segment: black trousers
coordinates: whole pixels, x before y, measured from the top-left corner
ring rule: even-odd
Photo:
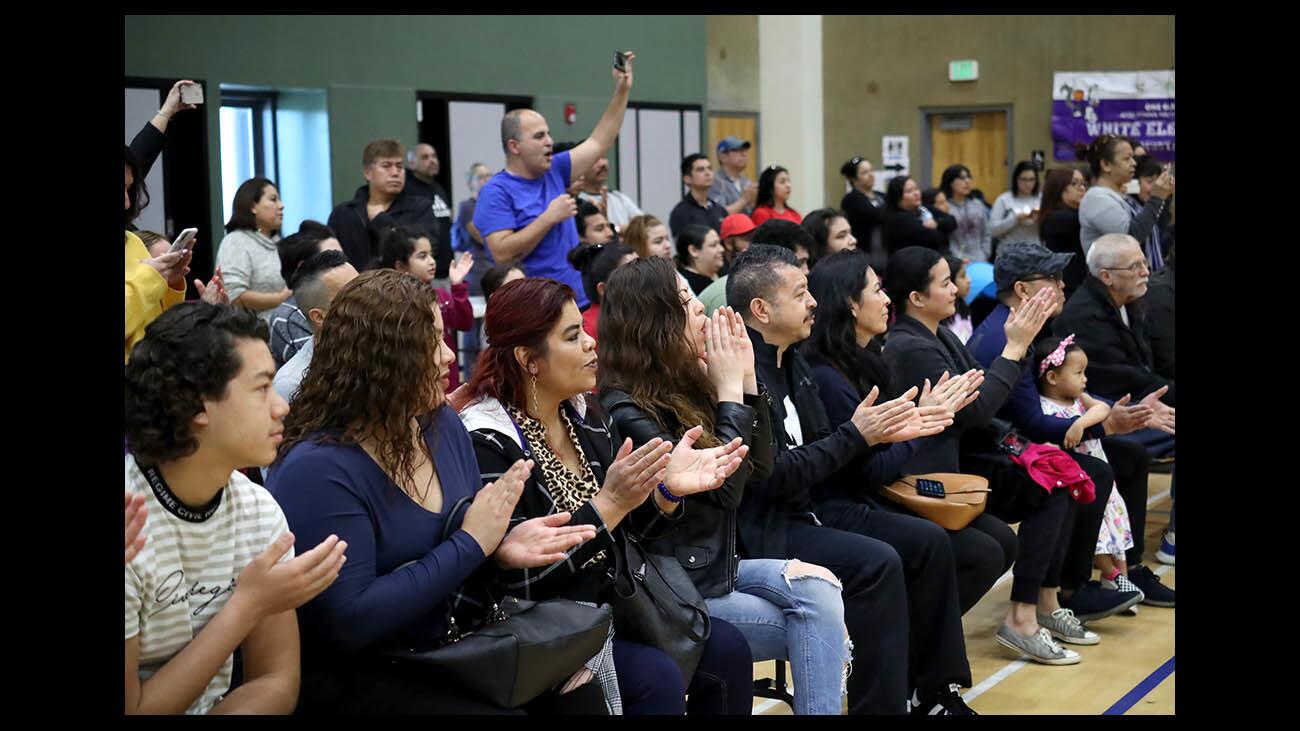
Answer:
[[[303,671],[297,715],[395,715],[408,714],[431,715],[535,715],[539,716],[608,715],[604,694],[596,678],[566,694],[548,692],[519,708],[509,709],[495,706],[442,673],[431,672],[413,665],[395,665],[381,661],[358,659],[345,665]]]
[[[991,589],[995,582],[1013,566],[1019,554],[1019,542],[1016,534],[1006,522],[986,512],[977,517],[965,528],[959,531],[947,531],[956,563],[956,571],[961,614],[965,614]]]
[[[1018,515],[1020,524],[1017,534],[1019,549],[1013,572],[1011,599],[1017,602],[1037,604],[1039,589],[1061,586],[1061,573],[1074,522],[1076,503],[1065,490],[1054,490],[1037,509]]]
[[[1088,581],[1091,576],[1097,538],[1112,485],[1119,490],[1124,501],[1131,521],[1134,546],[1126,552],[1126,561],[1131,565],[1140,564],[1143,553],[1150,455],[1141,444],[1127,439],[1107,437],[1101,441],[1109,463],[1088,455],[1074,452],[1070,453],[1092,479],[1098,491],[1094,503],[1079,506],[1072,536],[1061,578],[1063,589],[1075,589]],[[1107,485],[1103,496],[1102,484]]]
[[[908,676],[908,613],[907,592],[902,562],[897,552],[886,543],[850,530],[840,530],[825,523],[821,526],[794,518],[787,523],[787,556],[826,567],[841,580],[846,623],[853,646],[853,670],[847,681],[848,709],[850,714],[899,714],[906,711]]]
[[[1012,567],[1017,556],[1018,546],[1016,534],[1003,520],[984,512],[960,531],[946,531],[954,561],[960,611],[963,616],[987,593],[1001,576]],[[896,513],[920,518],[899,504],[872,496],[868,498],[869,505]]]
[[[954,557],[947,532],[934,522],[915,516],[884,510],[863,502],[832,501],[817,505],[817,516],[826,524],[881,540],[893,547],[901,560],[906,587],[909,624],[909,683],[919,690],[923,698],[932,698],[952,682],[964,687],[971,687],[971,672],[965,649]]]

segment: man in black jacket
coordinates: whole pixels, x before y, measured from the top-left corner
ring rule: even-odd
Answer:
[[[371,142],[363,149],[363,175],[368,183],[358,188],[354,198],[335,207],[327,222],[338,238],[348,259],[359,272],[368,268],[375,254],[374,244],[387,227],[405,224],[415,225],[426,231],[436,251],[441,245],[431,199],[405,192],[404,150],[400,142],[392,139],[380,139]]]
[[[1160,400],[1171,406],[1175,405],[1174,381],[1154,373],[1152,352],[1144,309],[1140,301],[1147,291],[1149,271],[1146,259],[1137,240],[1126,234],[1107,234],[1097,239],[1089,249],[1087,260],[1090,275],[1067,303],[1053,324],[1053,332],[1063,337],[1072,333],[1089,358],[1087,371],[1089,390],[1109,399],[1117,399],[1128,393],[1136,401],[1166,385],[1169,389]]]
[[[446,279],[449,275],[449,267],[453,255],[451,243],[452,211],[450,202],[451,198],[436,178],[440,169],[440,163],[435,147],[426,143],[419,143],[407,152],[406,159],[409,173],[406,178],[404,191],[411,195],[431,199],[432,211],[437,224],[437,243],[433,252],[436,264],[435,279]]]
[[[972,683],[965,653],[953,556],[945,531],[929,521],[849,502],[814,504],[813,487],[824,480],[862,480],[863,474],[850,468],[875,445],[937,433],[953,419],[950,411],[920,410],[911,402],[915,389],[893,401],[873,406],[874,396],[862,401],[850,421],[835,428],[829,423],[808,364],[791,346],[809,336],[816,302],[808,292],[807,279],[793,253],[782,247],[756,244],[735,259],[727,287],[728,304],[744,316],[753,345],[758,379],[770,393],[773,430],[776,440],[773,474],[765,479],[750,479],[741,503],[739,532],[744,555],[757,558],[795,558],[827,567],[842,581],[846,623],[853,643],[856,667],[848,682],[850,713],[970,713],[957,689]]]

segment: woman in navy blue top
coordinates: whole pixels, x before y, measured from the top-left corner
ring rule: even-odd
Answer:
[[[587,527],[518,526],[502,541],[531,463],[521,460],[483,487],[470,438],[453,411],[443,404],[451,353],[443,342],[440,312],[432,291],[413,276],[390,270],[373,270],[359,276],[340,291],[318,336],[315,355],[285,424],[284,440],[267,482],[299,541],[335,533],[350,543],[349,560],[330,589],[299,609],[303,656],[302,711],[312,713],[504,713],[446,678],[426,675],[416,666],[393,664],[379,657],[383,650],[435,647],[446,634],[446,606],[492,554],[500,565],[520,567],[547,563],[595,533]],[[605,703],[598,685],[589,682],[563,695],[551,691],[516,712],[604,713]],[[457,612],[458,624],[465,627],[480,619]],[[462,498],[473,498],[466,509],[452,510]],[[447,519],[457,528],[442,540]]]

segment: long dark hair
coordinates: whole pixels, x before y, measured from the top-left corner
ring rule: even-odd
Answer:
[[[1051,214],[1055,211],[1066,207],[1062,199],[1062,195],[1071,183],[1076,169],[1068,167],[1058,167],[1047,172],[1043,183],[1038,228],[1041,236],[1045,224]]]
[[[785,171],[788,175],[788,170],[781,166],[775,165],[771,165],[764,170],[760,176],[758,183],[758,187],[755,206],[774,206],[774,187],[776,176]]]
[[[366,270],[342,288],[330,305],[329,314],[317,334],[311,369],[307,371],[284,424],[284,440],[279,448],[277,462],[295,445],[310,438],[317,442],[352,445],[371,437],[377,439],[377,461],[399,485],[412,482],[417,448],[409,427],[413,418],[422,430],[429,425],[432,415],[445,399],[438,383],[436,361],[443,334],[434,320],[435,292],[414,276],[389,269]],[[425,442],[420,440],[420,448],[432,459]]]
[[[866,286],[870,258],[865,252],[854,250],[835,253],[821,261],[810,273],[808,287],[818,304],[817,313],[810,336],[799,348],[812,363],[829,365],[850,381],[862,397],[874,386],[879,386],[882,398],[893,391],[888,369],[880,353],[879,338],[873,338],[866,348],[858,345],[856,338],[856,321],[850,302],[859,302]]]
[[[829,233],[830,223],[837,218],[844,218],[844,214],[837,209],[828,207],[813,211],[804,217],[801,225],[812,235],[814,245],[809,251],[808,265],[810,269],[829,254]]]
[[[267,187],[276,185],[270,180],[263,177],[255,177],[243,182],[237,189],[233,198],[231,216],[225,226],[227,233],[239,230],[256,230],[257,226],[252,209],[261,199]],[[275,230],[272,234],[279,232]]]
[[[132,222],[138,217],[140,213],[148,204],[150,199],[139,159],[129,146],[124,145],[124,159],[125,167],[131,170],[133,178],[132,184],[127,190],[127,196],[131,204],[125,211],[125,225],[128,230],[133,229]]]
[[[700,423],[705,431],[699,443],[703,448],[720,444],[715,435],[716,390],[699,365],[693,346],[685,339],[686,314],[680,297],[678,279],[671,263],[660,256],[632,261],[614,271],[607,282],[598,325],[598,390],[602,393],[610,389],[624,390],[664,430],[679,434]]]

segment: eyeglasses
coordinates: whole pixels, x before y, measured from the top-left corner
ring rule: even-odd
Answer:
[[[1137,273],[1143,271],[1149,271],[1148,264],[1144,259],[1135,262],[1129,266],[1123,267],[1102,267],[1103,270],[1118,271],[1127,271],[1131,273]]]

